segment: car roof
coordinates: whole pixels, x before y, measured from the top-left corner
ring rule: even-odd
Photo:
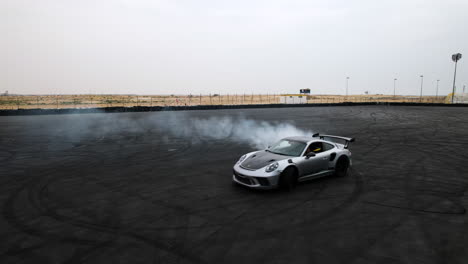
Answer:
[[[289,140],[297,141],[305,143],[313,142],[314,141],[318,141],[319,139],[317,138],[301,136],[295,136],[293,137],[289,137],[283,138]]]

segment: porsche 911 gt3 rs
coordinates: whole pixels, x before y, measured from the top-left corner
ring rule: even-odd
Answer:
[[[233,182],[252,188],[261,189],[270,189],[280,187],[291,189],[299,182],[331,175],[342,177],[346,175],[349,167],[352,165],[351,157],[351,153],[348,148],[350,142],[354,142],[355,138],[351,138],[336,136],[315,134],[310,137],[290,137],[282,139],[267,149],[248,153],[240,157],[233,168]]]

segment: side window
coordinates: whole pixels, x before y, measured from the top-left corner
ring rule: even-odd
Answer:
[[[335,147],[331,144],[327,143],[323,143],[323,148],[324,150],[322,151],[327,151],[332,149]]]
[[[324,151],[323,149],[322,142],[314,142],[310,144],[306,151],[304,155],[305,155],[310,152],[317,153],[323,152]]]

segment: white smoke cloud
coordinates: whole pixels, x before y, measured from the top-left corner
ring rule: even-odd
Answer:
[[[259,149],[263,149],[277,141],[285,137],[296,136],[311,136],[313,131],[305,131],[298,128],[291,123],[287,123],[260,121],[241,117],[234,118],[229,116],[225,117],[193,118],[179,115],[173,115],[168,119],[154,119],[158,126],[158,128],[174,135],[192,139],[196,141],[202,139],[212,139],[217,140],[221,139],[248,144],[253,147]]]
[[[242,144],[247,144],[256,149],[263,149],[285,137],[296,136],[311,136],[313,132],[300,129],[290,122],[271,122],[251,119],[240,116],[214,116],[210,114],[206,117],[193,117],[191,113],[181,112],[157,112],[153,113],[133,113],[78,115],[68,115],[57,125],[51,128],[50,133],[58,137],[65,137],[72,142],[78,143],[84,140],[92,138],[102,139],[111,136],[115,139],[122,137],[147,135],[155,132],[161,134],[161,140],[167,140],[172,136],[183,138],[195,144],[212,140],[225,140]]]

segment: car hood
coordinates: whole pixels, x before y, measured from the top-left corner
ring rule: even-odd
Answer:
[[[253,154],[243,161],[240,166],[245,169],[252,170],[256,170],[266,166],[276,161],[287,159],[292,157],[288,156],[276,154],[263,150],[264,151],[259,151]]]

